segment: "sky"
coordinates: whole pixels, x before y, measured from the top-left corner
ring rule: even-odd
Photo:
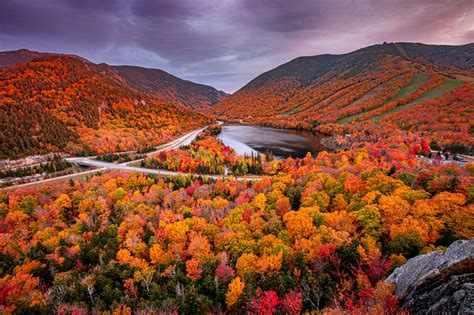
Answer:
[[[377,43],[402,41],[457,45],[474,42],[474,0],[221,0],[0,0],[0,51],[24,48],[38,51],[70,53],[79,55],[97,63],[103,62],[115,65],[126,64],[162,69],[179,77],[212,86],[229,93],[234,92],[256,76],[296,57],[329,53],[334,54],[345,53]]]

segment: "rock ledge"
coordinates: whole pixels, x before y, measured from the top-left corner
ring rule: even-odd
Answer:
[[[409,259],[406,264],[398,268],[385,280],[396,285],[395,294],[400,298],[402,306],[414,314],[438,313],[461,314],[474,314],[474,238],[469,240],[462,240],[452,243],[446,251],[437,251]]]

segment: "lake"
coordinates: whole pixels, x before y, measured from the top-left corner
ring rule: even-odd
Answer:
[[[290,156],[294,158],[303,157],[310,151],[315,157],[317,153],[325,149],[321,144],[322,135],[304,131],[281,129],[250,125],[222,125],[222,130],[218,137],[224,144],[233,148],[240,155],[256,153],[264,153],[270,150],[276,158],[285,158]]]

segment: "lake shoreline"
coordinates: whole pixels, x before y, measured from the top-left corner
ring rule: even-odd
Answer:
[[[278,159],[283,159],[288,157],[299,158],[304,157],[309,151],[314,157],[319,152],[330,149],[321,144],[325,135],[305,130],[285,129],[245,123],[233,122],[226,122],[221,125],[222,130],[217,136],[224,144],[233,148],[238,154],[247,155],[270,152]]]

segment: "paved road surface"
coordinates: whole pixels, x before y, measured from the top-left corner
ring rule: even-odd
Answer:
[[[167,176],[172,176],[189,175],[186,173],[164,170],[150,169],[132,166],[128,165],[134,163],[141,161],[142,159],[119,164],[94,160],[95,156],[90,157],[78,157],[66,158],[66,160],[72,163],[96,167],[98,168],[92,170],[43,180],[8,187],[0,188],[1,189],[14,189],[14,188],[41,184],[47,182],[82,176],[87,174],[94,173],[109,169],[118,170],[137,172]],[[202,128],[197,129],[186,134],[181,137],[166,144],[159,146],[157,150],[146,153],[147,156],[151,156],[159,152],[178,148],[181,146],[190,144],[197,136],[200,133],[207,128],[207,126]],[[230,178],[241,181],[247,180],[252,181],[260,180],[262,176],[235,177],[231,175],[217,175],[195,174],[191,174],[197,176],[203,176],[214,179],[222,178]]]
[[[87,159],[88,158],[76,158],[75,163],[82,165],[93,166],[104,169],[112,169],[128,171],[159,175],[170,176],[188,175],[188,173],[184,173],[180,172],[164,170],[152,169],[130,166],[126,165],[126,163],[118,164]],[[196,174],[191,174],[197,176],[203,176],[214,179],[232,178],[238,180],[258,180],[262,178],[259,176],[239,177],[235,177],[231,175],[218,175]]]
[[[35,185],[49,182],[62,180],[70,178],[78,177],[83,176],[89,174],[94,174],[98,172],[106,170],[105,168],[101,168],[99,169],[95,169],[66,175],[47,179],[42,180],[38,181],[21,184],[10,186],[0,188],[0,190],[5,190],[18,188],[22,187]]]

